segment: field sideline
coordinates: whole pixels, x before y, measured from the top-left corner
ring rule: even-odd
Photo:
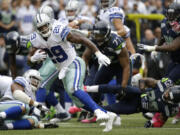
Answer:
[[[94,124],[82,124],[78,122],[76,122],[76,119],[70,120],[72,121],[64,122],[59,124],[59,128],[55,129],[42,129],[26,130],[22,130],[4,131],[0,131],[0,135],[180,135],[180,123],[176,125],[172,125],[171,122],[172,119],[169,119],[166,124],[163,128],[156,128],[152,129],[152,128],[149,129],[143,128],[144,123],[146,120],[140,115],[142,114],[135,114],[133,115],[127,115],[121,116],[122,120],[122,124],[121,127],[114,127],[112,131],[107,133],[103,133],[102,131],[103,127],[98,126],[98,123]]]

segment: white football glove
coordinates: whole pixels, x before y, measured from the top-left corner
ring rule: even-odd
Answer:
[[[64,78],[69,69],[68,67],[63,67],[60,71],[58,77],[60,80]]]
[[[33,57],[32,55],[30,59],[32,63],[39,62],[45,60],[47,58],[47,54],[43,51],[41,52],[40,53],[41,49],[39,49],[34,53]]]
[[[105,65],[106,66],[110,65],[111,62],[110,59],[99,51],[95,52],[95,54],[98,59],[98,63],[101,65]]]
[[[155,51],[157,46],[158,45],[151,46],[143,44],[139,44],[139,42],[137,45],[140,50],[143,50],[148,52]]]

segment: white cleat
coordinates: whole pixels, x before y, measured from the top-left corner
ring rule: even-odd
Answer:
[[[117,116],[115,120],[114,121],[113,125],[116,126],[121,126],[121,120],[120,116]]]
[[[108,112],[107,114],[109,115],[109,118],[107,122],[106,123],[105,129],[103,129],[103,132],[107,132],[111,131],[113,127],[113,123],[117,116],[116,114],[112,112]]]
[[[102,122],[98,125],[101,126],[106,126],[106,123],[104,122]]]
[[[109,115],[108,114],[104,112],[99,109],[97,109],[94,111],[96,118],[97,116],[96,121],[107,121],[109,119]]]
[[[174,118],[171,123],[173,124],[177,124],[178,123],[180,119],[178,118]]]
[[[121,126],[121,120],[120,116],[117,116],[113,123],[114,126]],[[103,122],[98,125],[100,126],[106,126],[106,124],[107,123]]]

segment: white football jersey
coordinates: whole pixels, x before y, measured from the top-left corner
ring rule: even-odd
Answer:
[[[105,22],[110,25],[111,28],[114,32],[115,30],[113,23],[112,24],[113,19],[121,19],[124,24],[124,20],[125,16],[124,12],[121,8],[117,7],[113,7],[108,9],[103,9],[101,10],[99,16],[98,14],[99,19]]]
[[[12,83],[12,77],[6,76],[1,76],[0,74],[0,97],[4,95],[5,92]]]
[[[58,20],[55,20],[52,26],[52,31],[50,36],[46,41],[37,33],[36,32],[32,34],[30,40],[32,44],[33,47],[42,49],[46,51],[46,52],[49,56],[58,69],[61,70],[63,66],[64,67],[67,67],[72,63],[76,56],[76,53],[74,48],[66,39],[67,36],[70,31],[70,28],[67,28],[69,27]]]
[[[24,92],[30,97],[34,100],[36,100],[35,95],[35,94],[32,90],[30,83],[23,77],[16,77],[13,82],[17,83],[22,86],[24,87]],[[4,96],[3,95],[4,99],[6,97],[12,100],[15,100],[12,94],[11,87],[11,86],[10,84],[7,90],[6,89]]]

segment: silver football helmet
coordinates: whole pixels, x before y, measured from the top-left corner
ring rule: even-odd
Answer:
[[[106,8],[110,8],[114,6],[116,4],[117,0],[100,0],[100,2],[101,8],[106,9]]]
[[[40,14],[45,14],[49,16],[51,18],[49,19],[54,19],[54,13],[53,9],[49,6],[42,6],[39,10]]]
[[[23,76],[30,84],[33,92],[36,92],[37,90],[40,86],[42,78],[39,71],[33,69],[29,69],[31,70],[26,71]]]
[[[66,15],[69,21],[72,21],[76,18],[80,11],[81,7],[81,3],[77,0],[70,0],[67,5],[65,9],[66,13]]]
[[[51,21],[50,17],[46,14],[40,14],[38,13],[35,18],[35,23],[34,21],[36,29],[37,33],[38,33],[44,38],[46,38],[50,36],[51,34],[52,28]]]

